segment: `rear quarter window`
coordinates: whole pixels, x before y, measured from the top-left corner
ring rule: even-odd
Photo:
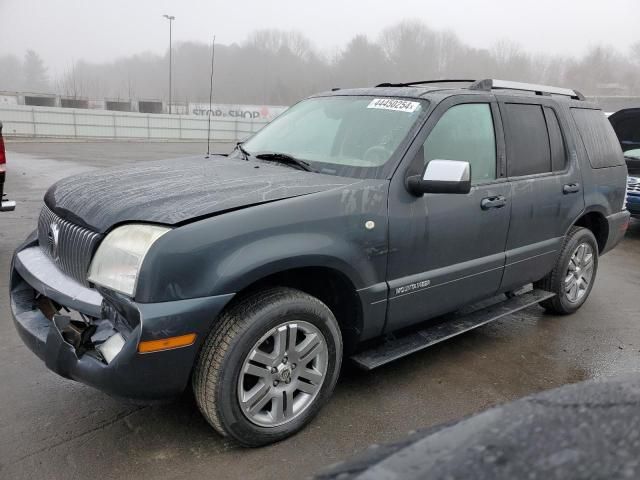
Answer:
[[[610,123],[606,118],[603,112],[599,110],[576,108],[571,109],[574,118],[581,138],[586,149],[589,160],[592,168],[603,168],[624,165],[624,157],[617,137]]]

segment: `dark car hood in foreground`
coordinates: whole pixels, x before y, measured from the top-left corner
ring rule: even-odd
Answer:
[[[626,151],[640,149],[640,108],[628,108],[617,111],[608,117],[620,142],[622,149],[625,153],[625,159],[628,169],[629,175],[640,176],[640,158],[638,158],[626,155]]]
[[[640,429],[640,420],[637,413],[640,402],[640,376],[636,374],[580,383],[526,397],[447,424],[436,426],[414,434],[394,444],[367,449],[355,458],[333,466],[316,476],[315,480],[354,480],[389,479],[418,480],[427,479],[467,479],[486,480],[530,478],[551,480],[640,478],[640,444],[637,440]]]
[[[209,159],[194,157],[148,162],[133,167],[111,168],[66,178],[53,185],[45,195],[45,203],[57,214],[75,223],[86,226],[98,232],[104,232],[114,225],[125,222],[138,221],[174,225],[194,219],[248,206],[337,188],[358,182],[358,180],[302,171],[276,164],[230,159],[223,156],[214,156]]]

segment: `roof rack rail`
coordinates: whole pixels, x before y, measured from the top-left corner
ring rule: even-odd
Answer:
[[[576,90],[550,86],[525,83],[492,79],[484,79],[473,82],[469,89],[489,91],[496,89],[514,90],[534,92],[537,95],[556,95],[567,96],[573,99],[585,101],[585,98],[583,94]]]
[[[419,85],[450,83],[470,83],[469,89],[474,90],[490,91],[496,89],[513,90],[533,92],[537,95],[546,95],[544,96],[556,95],[567,96],[576,100],[585,100],[584,95],[576,90],[550,86],[526,83],[493,79],[472,80],[470,79],[441,79],[437,80],[428,80],[400,83],[382,83],[375,86],[378,87],[407,87]]]
[[[428,80],[411,82],[401,83],[382,83],[375,86],[377,87],[406,87],[410,86],[427,84],[448,83],[473,83],[477,80],[465,79],[441,79],[439,80]]]

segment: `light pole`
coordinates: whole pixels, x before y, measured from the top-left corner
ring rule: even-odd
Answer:
[[[173,113],[172,112],[172,21],[175,20],[175,16],[171,16],[166,14],[162,16],[168,20],[169,20],[169,80],[169,114]]]

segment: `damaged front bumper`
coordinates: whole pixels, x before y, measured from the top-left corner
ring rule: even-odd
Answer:
[[[64,377],[92,386],[111,395],[137,401],[162,401],[180,395],[186,387],[198,352],[214,320],[234,294],[166,302],[141,304],[119,294],[87,288],[62,273],[32,238],[14,254],[10,285],[11,307],[16,328],[26,345],[53,371]],[[149,353],[138,353],[139,341],[155,340],[192,333],[196,334],[195,343],[185,347]],[[112,344],[108,353],[101,350],[108,342]]]

